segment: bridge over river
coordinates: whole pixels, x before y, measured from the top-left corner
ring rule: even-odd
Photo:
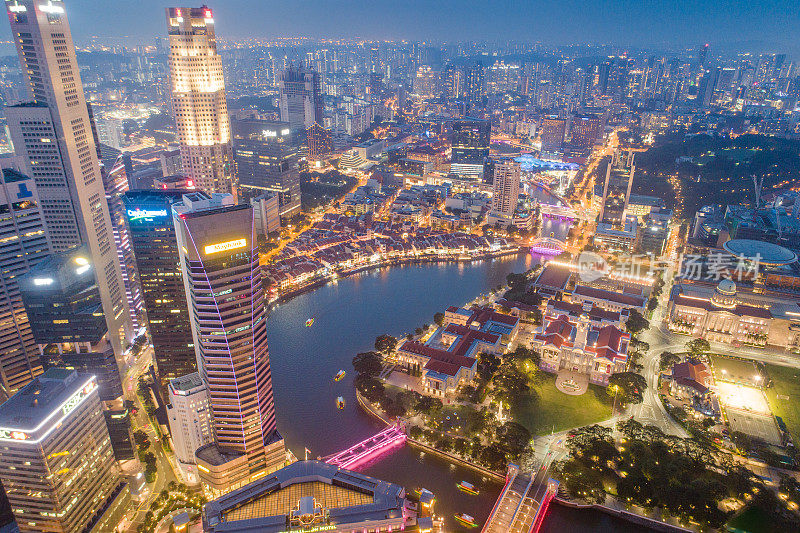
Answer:
[[[558,488],[558,482],[548,477],[549,464],[545,463],[533,474],[522,473],[516,465],[509,465],[506,483],[490,515],[483,528],[481,533],[534,533],[538,532],[547,514],[550,502],[557,492]]]

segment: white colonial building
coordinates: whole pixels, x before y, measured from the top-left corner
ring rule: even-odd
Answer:
[[[744,344],[758,346],[771,345],[794,350],[800,348],[800,309],[797,298],[789,298],[749,291],[739,291],[733,281],[724,279],[714,288],[702,283],[685,283],[677,285],[672,292],[668,309],[668,326],[672,331],[705,339],[709,341],[738,345]]]

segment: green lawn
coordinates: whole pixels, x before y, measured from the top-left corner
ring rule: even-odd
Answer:
[[[766,389],[766,393],[770,407],[774,415],[782,418],[795,443],[800,439],[800,369],[765,364],[768,373],[774,385]]]
[[[535,435],[545,434],[555,430],[556,432],[567,429],[591,424],[605,420],[611,417],[611,401],[605,393],[605,388],[590,384],[588,391],[580,396],[571,396],[558,391],[555,386],[555,375],[539,372],[535,383],[530,387],[537,393],[535,398],[526,400],[512,410],[513,418],[526,427]]]

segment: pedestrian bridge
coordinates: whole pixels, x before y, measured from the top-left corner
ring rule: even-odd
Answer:
[[[550,237],[540,237],[533,241],[531,248],[531,252],[543,255],[558,255],[566,250],[566,242]]]
[[[322,460],[326,463],[349,469],[354,469],[371,459],[381,455],[394,448],[405,443],[407,437],[404,426],[399,422],[341,452],[323,458]]]
[[[558,491],[558,482],[548,477],[547,473],[548,469],[544,465],[534,474],[521,473],[516,465],[510,464],[504,488],[483,528],[481,533],[535,533],[539,531],[546,515],[551,501]]]

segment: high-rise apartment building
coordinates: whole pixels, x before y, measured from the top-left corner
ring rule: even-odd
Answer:
[[[0,386],[2,390],[0,398],[5,399],[25,385],[42,372],[38,346],[34,339],[19,289],[18,278],[28,272],[48,256],[50,252],[46,230],[34,179],[9,169],[3,169],[0,179],[0,274]]]
[[[88,107],[85,99],[74,46],[63,1],[45,3],[33,0],[15,0],[5,2],[21,65],[24,81],[32,102],[6,108],[6,114],[15,151],[22,161],[22,171],[33,178],[39,191],[41,204],[53,251],[62,251],[79,244],[86,245],[95,268],[98,288],[112,346],[117,357],[122,355],[124,341],[132,332],[122,276],[113,236],[113,229],[106,201]]]
[[[555,116],[547,116],[542,119],[541,130],[541,151],[543,155],[551,155],[562,152],[565,135],[566,125],[566,120]]]
[[[480,179],[483,175],[484,163],[489,154],[491,131],[491,122],[482,120],[467,119],[453,122],[453,131],[451,161],[451,172],[463,176],[472,177]]]
[[[246,205],[234,205],[231,195],[214,195],[211,199],[188,193],[181,203],[172,206],[188,309],[193,309],[190,318],[199,374],[207,387],[215,441],[195,451],[200,479],[209,493],[227,492],[279,468],[284,464],[284,444],[276,425],[267,341],[265,297],[255,237],[253,208]]]
[[[280,115],[281,121],[289,123],[290,128],[299,131],[305,131],[315,123],[323,126],[323,114],[324,106],[320,89],[320,75],[316,72],[290,66],[280,76],[278,82],[280,93]]]
[[[415,94],[422,99],[429,99],[434,97],[437,93],[437,88],[439,81],[439,73],[435,71],[428,65],[422,65],[418,67],[414,80],[413,89]]]
[[[68,533],[113,531],[130,495],[117,467],[97,390],[98,386],[94,376],[79,374],[73,370],[50,369],[27,385],[0,407],[0,475],[21,532],[59,532]]]
[[[333,140],[331,130],[316,123],[306,130],[308,150],[308,159],[319,159],[329,154],[333,151]]]
[[[301,198],[298,148],[294,143],[290,125],[285,122],[273,122],[252,118],[254,119],[234,120],[232,124],[236,164],[239,181],[239,200],[243,203],[247,203],[266,192],[276,192],[279,197],[280,217],[286,220],[299,213],[301,206]]]
[[[136,258],[144,305],[148,319],[150,335],[152,339],[156,370],[162,386],[162,391],[166,391],[170,380],[196,371],[196,360],[180,265],[179,253],[171,211],[173,205],[181,201],[183,195],[191,191],[155,189],[157,190],[128,191],[123,196],[132,249]],[[197,196],[211,198],[205,193],[197,191]]]
[[[598,114],[588,113],[576,114],[572,119],[570,128],[571,134],[571,148],[584,152],[590,151],[602,133],[602,116]]]
[[[479,62],[466,68],[464,72],[464,97],[469,105],[476,106],[482,106],[486,97],[486,88],[485,71],[482,63]]]
[[[236,188],[229,119],[227,109],[221,57],[218,53],[215,32],[215,23],[211,9],[205,6],[197,8],[181,7],[167,8],[166,13],[170,50],[168,58],[169,63],[173,114],[175,118],[177,136],[180,147],[183,173],[192,179],[198,188],[207,192],[235,192]]]
[[[198,373],[194,372],[171,380],[168,387],[167,408],[167,414],[169,426],[175,453],[181,474],[188,483],[195,484],[199,482],[195,457],[195,451],[202,446],[213,442],[213,433],[211,423],[211,412],[206,385]]]
[[[464,91],[464,80],[465,76],[464,70],[455,65],[448,64],[443,73],[443,83],[445,96],[451,98],[462,98]]]
[[[608,164],[604,188],[600,216],[600,222],[608,224],[617,225],[624,223],[634,177],[635,168],[634,161],[634,151],[624,153],[616,150]]]
[[[510,160],[504,160],[496,163],[494,167],[492,210],[508,216],[512,215],[517,206],[519,193],[521,172],[520,163]]]

